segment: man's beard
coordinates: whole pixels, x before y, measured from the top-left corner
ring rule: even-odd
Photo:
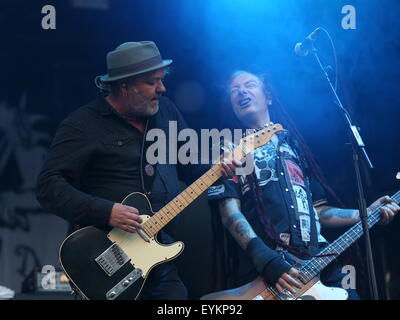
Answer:
[[[127,113],[125,117],[133,119],[145,119],[151,117],[157,113],[159,109],[159,101],[156,102],[156,104],[152,103],[152,100],[148,101],[147,103],[147,101],[143,104],[139,105],[129,106]]]

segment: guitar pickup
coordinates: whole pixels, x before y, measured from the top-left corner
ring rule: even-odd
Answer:
[[[118,244],[115,243],[106,250],[95,259],[96,263],[101,267],[106,274],[110,277],[116,272],[126,263],[130,260],[124,251],[120,248]]]

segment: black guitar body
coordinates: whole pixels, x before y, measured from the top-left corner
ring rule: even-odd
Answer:
[[[65,240],[61,246],[59,256],[62,266],[72,284],[85,299],[106,300],[116,300],[137,299],[145,281],[141,276],[129,283],[125,282],[130,278],[124,279],[130,274],[135,271],[135,261],[130,260],[122,265],[123,260],[115,247],[113,256],[119,269],[111,275],[106,273],[96,260],[99,256],[112,246],[113,242],[108,237],[110,230],[105,230],[90,226],[83,228],[73,233]],[[131,206],[136,207],[140,213],[152,214],[152,210],[149,202],[143,194],[139,193],[134,193],[126,197],[122,203]],[[112,295],[113,290],[120,282],[120,287],[124,288],[123,293]]]

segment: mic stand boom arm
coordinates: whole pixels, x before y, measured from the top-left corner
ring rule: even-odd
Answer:
[[[359,212],[364,234],[366,255],[367,267],[368,272],[371,296],[374,301],[379,299],[376,281],[374,265],[367,219],[367,211],[359,165],[359,159],[360,155],[370,170],[373,166],[366,152],[364,144],[358,131],[357,127],[353,125],[347,111],[344,107],[327,73],[320,60],[316,49],[313,45],[311,50],[318,63],[318,64],[327,80],[335,98],[337,104],[342,112],[349,129],[349,135],[351,136],[352,144],[354,166],[356,175],[358,194]]]

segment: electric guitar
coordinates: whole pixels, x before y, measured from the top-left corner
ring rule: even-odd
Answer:
[[[183,252],[184,245],[181,241],[167,245],[161,244],[156,240],[157,233],[221,177],[221,164],[214,164],[210,169],[160,210],[153,214],[150,202],[144,194],[136,192],[130,194],[123,200],[122,204],[137,208],[141,215],[143,229],[137,229],[137,233],[129,233],[117,228],[107,231],[91,226],[83,228],[71,234],[65,239],[60,248],[59,257],[61,265],[72,284],[81,296],[86,299],[112,300],[121,299],[138,299],[151,270],[157,265],[174,259]],[[284,130],[280,124],[271,124],[258,131],[240,140],[240,144],[231,151],[232,158],[240,160],[253,150],[267,143],[275,133]]]
[[[276,288],[265,283],[262,277],[258,277],[253,281],[238,288],[211,293],[200,298],[203,300],[297,300],[345,300],[349,297],[346,289],[324,286],[320,280],[320,272],[363,235],[363,230],[361,220],[331,244],[322,250],[314,257],[309,260],[301,260],[289,253],[285,252],[290,258],[298,263],[296,267],[300,273],[300,277],[303,287],[293,294],[286,290],[280,294]],[[367,218],[369,229],[381,220],[381,215],[380,208],[375,209]],[[400,190],[392,198],[395,203],[400,204]]]

